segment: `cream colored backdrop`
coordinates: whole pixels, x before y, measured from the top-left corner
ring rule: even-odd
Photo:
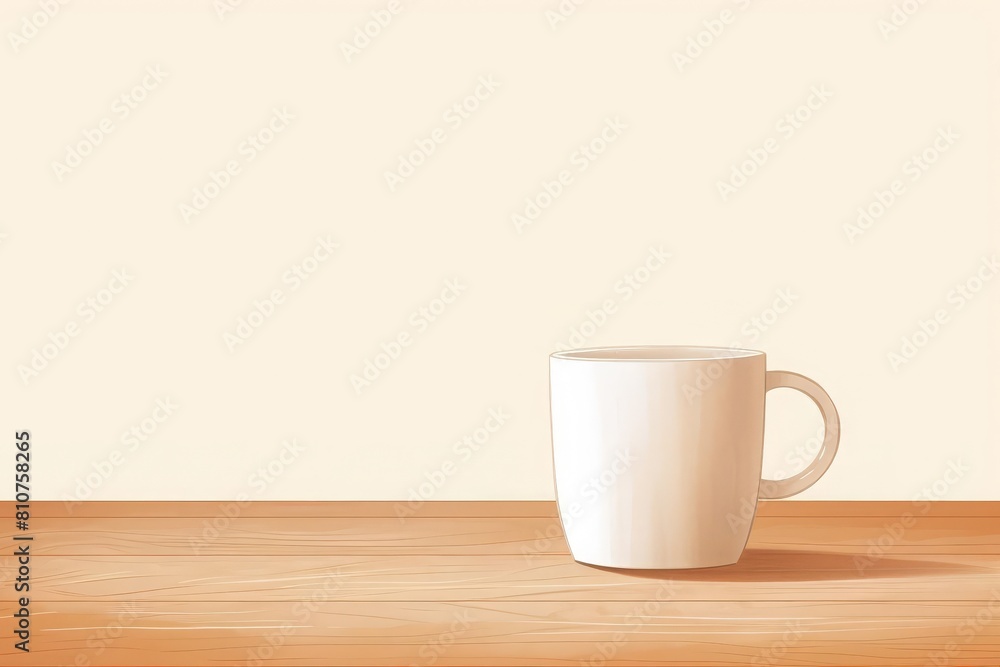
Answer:
[[[11,473],[15,431],[31,430],[36,499],[552,499],[546,356],[559,346],[672,343],[746,346],[767,351],[769,368],[799,371],[826,386],[844,421],[840,453],[830,473],[800,499],[1000,499],[997,229],[998,10],[992,2],[838,2],[520,2],[110,2],[14,0],[2,3],[0,273],[4,326],[0,405]],[[800,469],[817,444],[818,414],[804,398],[777,393],[769,397],[765,472],[787,475]]]

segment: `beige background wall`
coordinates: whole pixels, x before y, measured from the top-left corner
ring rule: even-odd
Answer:
[[[44,21],[37,1],[13,0],[2,5],[0,184],[0,305],[4,319],[0,404],[4,434],[31,429],[35,497],[119,499],[403,499],[420,490],[433,499],[552,498],[545,356],[562,344],[734,343],[767,351],[771,368],[797,370],[825,385],[844,420],[840,455],[829,473],[801,499],[899,498],[1000,499],[997,326],[1000,280],[983,260],[997,257],[998,10],[988,2],[906,3],[878,2],[585,2],[553,28],[547,16],[559,3],[418,2],[336,3],[249,0],[220,15],[221,2],[70,2]],[[790,475],[815,443],[818,415],[803,398],[770,396],[765,471]],[[277,290],[272,314],[238,345],[225,337]],[[344,49],[375,10],[392,19],[349,60]],[[384,176],[407,154],[430,141],[435,150],[399,182]],[[865,229],[845,230],[897,180],[893,203]],[[937,329],[905,364],[889,358],[937,315]],[[511,220],[544,192],[559,192],[526,227]],[[754,154],[745,183],[723,197],[718,184]],[[385,366],[359,393],[352,381],[369,361]],[[406,344],[388,366],[378,354],[401,336]],[[686,64],[674,57],[699,37],[705,46]]]

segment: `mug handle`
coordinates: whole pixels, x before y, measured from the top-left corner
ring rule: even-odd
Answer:
[[[803,375],[786,371],[767,371],[765,378],[765,392],[775,388],[784,387],[795,389],[807,395],[818,407],[824,420],[825,434],[821,447],[813,461],[803,470],[794,476],[780,480],[761,479],[759,497],[765,499],[781,499],[800,493],[814,484],[830,467],[838,448],[840,436],[840,425],[838,412],[828,393],[817,383]]]

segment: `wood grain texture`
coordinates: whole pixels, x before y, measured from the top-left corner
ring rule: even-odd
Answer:
[[[685,571],[616,571],[579,565],[568,554],[553,502],[428,503],[401,520],[397,503],[248,503],[236,507],[210,502],[32,503],[32,652],[14,651],[10,630],[16,563],[8,548],[0,556],[0,613],[6,620],[0,665],[303,665],[521,665],[894,665],[958,665],[1000,667],[1000,503],[762,502],[745,556],[733,567]],[[12,545],[12,504],[3,503],[2,540]]]
[[[142,501],[128,502],[108,501],[34,502],[31,513],[36,517],[100,517],[136,517],[149,518],[204,517],[208,518],[235,513],[245,517],[372,517],[397,518],[408,503],[401,501],[330,501],[312,502],[290,501],[257,502],[219,501]],[[941,501],[932,503],[920,501],[800,501],[794,500],[760,500],[757,505],[757,516],[817,517],[836,516],[898,517],[907,512],[917,515],[949,517],[996,517],[998,503],[991,501]],[[429,518],[444,517],[558,517],[556,506],[552,500],[530,501],[428,501],[408,510],[408,516]],[[0,517],[13,517],[15,509],[12,503],[0,503]]]
[[[660,579],[659,573],[631,575],[585,566],[559,555],[542,554],[528,559],[506,555],[441,558],[435,556],[297,557],[293,561],[262,556],[149,557],[119,556],[101,557],[85,556],[45,557],[45,571],[35,574],[36,600],[68,602],[84,599],[136,602],[171,601],[294,601],[304,599],[315,589],[336,580],[337,600],[410,602],[429,601],[642,601],[649,597],[650,582]],[[670,580],[673,599],[696,601],[825,601],[848,602],[876,593],[890,600],[979,602],[984,587],[1000,589],[1000,560],[993,556],[942,556],[931,559],[921,555],[887,556],[862,567],[849,556],[801,551],[789,552],[749,549],[736,567],[662,573]]]
[[[431,556],[484,555],[569,554],[557,517],[448,517],[399,519],[386,517],[214,517],[140,517],[34,518],[31,529],[36,538],[35,553],[39,555],[126,555],[169,556],[192,555],[269,555],[273,556],[338,555],[424,555]],[[966,517],[914,516],[905,527],[899,517],[765,517],[756,518],[748,547],[761,549],[808,550],[849,554],[861,553],[879,542],[890,545],[895,553],[1000,555],[1000,530],[994,517]],[[12,520],[7,522],[0,539],[9,541],[14,532]]]

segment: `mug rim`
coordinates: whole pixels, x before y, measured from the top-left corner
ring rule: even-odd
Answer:
[[[582,348],[559,351],[551,354],[549,358],[571,361],[628,362],[703,362],[724,359],[742,359],[766,355],[763,351],[745,348],[696,345],[637,345],[635,346],[614,346]]]

